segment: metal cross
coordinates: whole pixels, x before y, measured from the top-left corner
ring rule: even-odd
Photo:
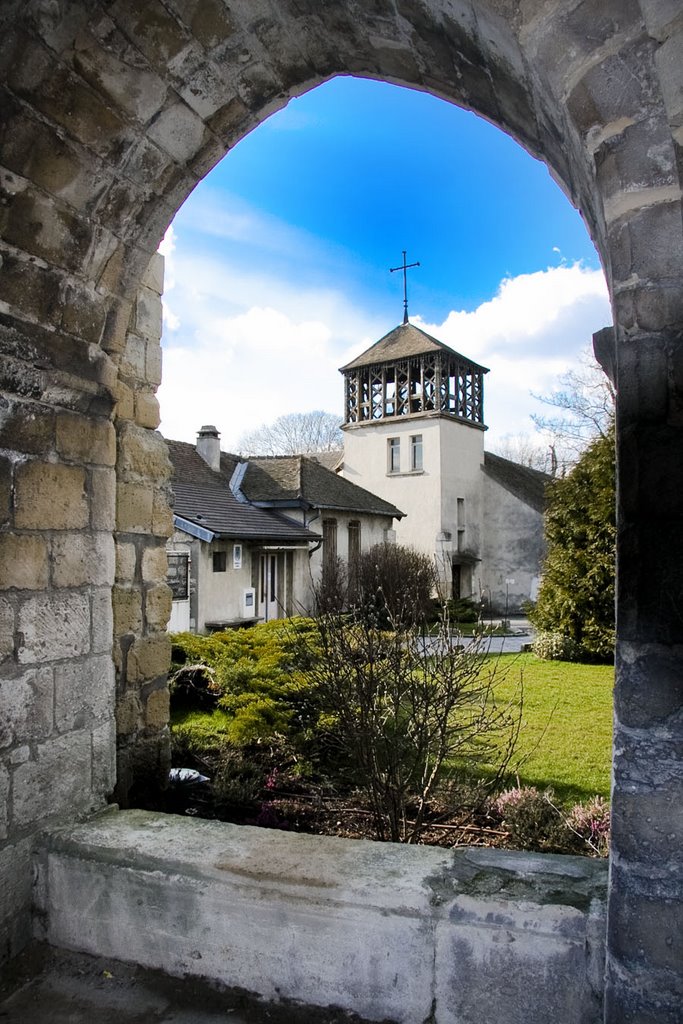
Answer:
[[[406,251],[402,250],[403,260],[403,265],[394,268],[390,268],[390,272],[394,272],[399,270],[403,270],[404,284],[404,316],[403,323],[408,324],[408,311],[407,288],[407,269],[420,266],[419,261],[411,264],[406,264]]]

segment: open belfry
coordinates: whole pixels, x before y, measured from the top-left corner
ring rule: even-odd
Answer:
[[[457,352],[408,321],[405,251],[404,274],[404,321],[340,370],[344,378],[344,454],[341,475],[401,508],[406,516],[396,524],[396,539],[435,558],[442,596],[473,599],[488,611],[521,611],[525,602],[535,597],[543,551],[542,509],[547,475],[484,451],[484,377],[490,370]]]

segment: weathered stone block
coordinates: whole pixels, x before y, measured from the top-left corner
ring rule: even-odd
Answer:
[[[126,342],[121,364],[121,374],[134,381],[145,382],[145,370],[146,346],[145,339],[133,333],[129,332],[126,338]]]
[[[36,461],[32,461],[17,466],[16,474],[15,523],[19,529],[80,529],[88,525],[89,515],[85,470],[79,467]]]
[[[164,257],[160,252],[156,252],[152,257],[148,266],[142,278],[142,285],[151,290],[160,296],[163,294],[164,286],[164,274],[165,262]]]
[[[655,54],[655,62],[658,71],[669,122],[674,127],[683,127],[683,61],[681,57],[683,50],[683,23],[676,32],[671,35],[661,46]]]
[[[139,693],[133,690],[128,690],[117,701],[115,714],[117,736],[128,736],[133,734],[142,726],[142,710]]]
[[[116,783],[116,726],[113,705],[110,718],[92,730],[92,789],[95,796],[108,797],[112,792]]]
[[[135,417],[135,393],[131,387],[119,379],[114,392],[116,400],[115,415],[117,421],[133,420]]]
[[[2,273],[0,277],[0,299],[9,306],[31,317],[38,317],[43,324],[58,324],[60,316],[59,294],[62,277],[53,270],[48,269],[26,259],[21,259],[9,252],[2,252]]]
[[[53,537],[52,542],[52,582],[57,587],[75,587],[90,583],[96,585],[101,585],[113,582],[115,561],[113,536],[107,533],[88,534],[84,533],[67,533]]]
[[[10,460],[0,456],[0,528],[10,523],[12,508],[12,496],[13,468]]]
[[[113,588],[112,594],[113,622],[114,635],[119,637],[128,633],[138,634],[142,627],[142,595],[138,588],[123,587],[118,585]]]
[[[165,634],[156,634],[136,639],[128,652],[127,671],[127,680],[129,684],[140,683],[153,680],[163,676],[168,672],[171,660],[171,645],[169,636]]]
[[[32,852],[33,840],[29,838],[20,842],[7,845],[0,853],[0,879],[4,882],[0,886],[0,947],[3,953],[3,958],[9,958],[19,953],[32,937],[31,890],[33,876],[32,867]]]
[[[4,237],[7,242],[53,265],[69,270],[77,271],[85,257],[92,239],[92,227],[72,210],[41,194],[26,190],[16,196],[5,220]]]
[[[146,356],[146,377],[147,381],[150,385],[159,386],[162,379],[162,350],[161,346],[150,341],[147,345]]]
[[[164,583],[149,588],[145,595],[145,617],[148,628],[152,630],[166,630],[170,618],[172,605],[172,593],[170,587]]]
[[[151,289],[147,288],[140,288],[136,297],[135,310],[135,333],[145,340],[158,343],[161,337],[162,327],[162,306],[159,294]]]
[[[23,589],[44,589],[48,583],[48,569],[47,544],[45,538],[33,535],[11,534],[0,534],[0,589],[14,588]]]
[[[116,521],[116,477],[113,469],[95,469],[90,470],[92,503],[91,510],[91,527],[97,531],[113,531]]]
[[[181,164],[192,158],[199,148],[205,135],[205,129],[204,122],[187,106],[183,103],[176,103],[162,112],[148,131],[149,137],[175,160]]]
[[[0,447],[28,454],[46,455],[54,449],[54,411],[37,403],[23,402],[9,402],[0,419]]]
[[[120,482],[117,489],[116,516],[116,526],[118,531],[122,533],[151,533],[153,528],[153,505],[154,495],[151,487],[143,484]]]
[[[46,594],[28,599],[19,605],[17,627],[20,637],[17,647],[17,656],[20,664],[25,664],[80,656],[90,650],[90,603],[87,595],[81,593],[55,594]]]
[[[115,698],[115,679],[113,662],[109,656],[102,655],[78,662],[64,663],[55,667],[54,678],[54,693],[55,725],[60,732],[93,727],[93,722],[101,723],[113,718]]]
[[[117,468],[120,476],[127,480],[136,475],[152,482],[166,481],[169,477],[171,469],[167,446],[162,438],[150,430],[131,424],[124,424],[119,431]]]
[[[157,582],[166,580],[168,568],[168,559],[165,546],[161,545],[145,547],[142,554],[142,578],[143,582],[148,583]]]
[[[91,344],[98,345],[101,339],[106,317],[106,313],[101,294],[93,289],[88,289],[70,282],[65,287],[61,304],[62,312],[61,326],[69,333],[74,334]]]
[[[117,582],[125,582],[130,583],[135,579],[136,564],[137,558],[135,544],[128,542],[119,542],[116,543],[116,568],[115,577]]]
[[[14,616],[15,618],[14,604],[4,597],[0,597],[0,663],[11,657],[14,651]]]
[[[39,742],[49,736],[53,729],[53,673],[51,667],[31,670],[18,677],[0,679],[0,748],[30,742]]]
[[[160,420],[160,416],[159,403],[156,397],[152,392],[145,390],[140,390],[135,393],[135,421],[139,426],[154,430],[159,426]]]
[[[71,816],[94,806],[96,801],[91,792],[91,737],[88,731],[68,734],[46,742],[37,748],[35,759],[17,767],[13,774],[12,825],[19,828],[37,824],[41,819],[64,814]]]
[[[162,687],[154,691],[149,695],[145,704],[145,725],[149,728],[159,729],[168,725],[170,714],[170,695],[167,687]]]
[[[173,515],[172,510],[169,504],[169,498],[165,490],[157,490],[154,495],[153,508],[153,533],[158,537],[169,538],[173,532]]]
[[[92,620],[92,653],[111,653],[113,640],[113,622],[112,591],[110,587],[105,587],[93,591],[91,600]]]
[[[116,459],[116,434],[113,424],[107,420],[99,420],[66,412],[61,412],[57,415],[56,426],[57,451],[66,458],[83,462],[106,466],[114,466]]]

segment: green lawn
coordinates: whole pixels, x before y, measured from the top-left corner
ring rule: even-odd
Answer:
[[[559,800],[568,802],[587,798],[595,794],[609,798],[611,758],[613,666],[580,664],[541,660],[531,654],[500,655],[500,666],[506,677],[498,689],[500,699],[513,699],[521,677],[523,685],[523,717],[517,756],[529,754],[518,773],[523,784],[553,788]]]

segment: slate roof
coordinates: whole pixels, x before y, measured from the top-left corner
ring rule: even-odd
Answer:
[[[490,477],[519,499],[539,512],[543,512],[545,507],[545,492],[547,484],[553,479],[547,474],[511,461],[493,453],[484,452],[484,471]]]
[[[387,362],[393,362],[437,351],[444,352],[450,357],[467,364],[471,367],[485,373],[489,372],[487,368],[462,355],[411,323],[398,325],[363,353],[340,369],[341,373],[357,368]]]
[[[239,458],[227,453],[221,453],[221,469],[218,473],[211,469],[190,443],[167,441],[173,472],[174,514],[221,537],[287,543],[294,543],[320,539],[319,535],[279,514],[239,501],[229,488],[229,481]]]
[[[396,506],[336,474],[310,457],[296,456],[266,457],[250,459],[242,485],[242,491],[249,501],[282,505],[290,504],[370,514],[385,515],[401,519],[404,514]]]

